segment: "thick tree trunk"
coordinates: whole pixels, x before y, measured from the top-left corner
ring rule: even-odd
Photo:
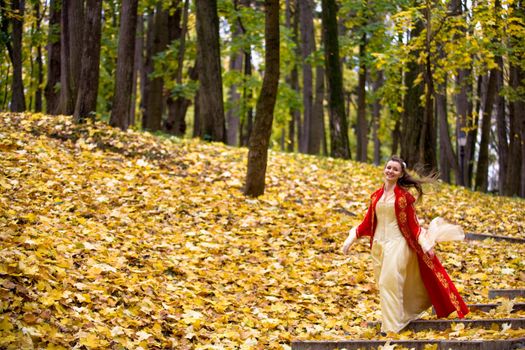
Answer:
[[[60,94],[60,113],[68,115],[72,115],[74,112],[79,83],[81,67],[83,41],[84,15],[84,0],[65,0],[62,2],[61,23],[62,32],[61,39],[61,78],[60,83],[61,87]]]
[[[12,56],[13,72],[11,92],[11,111],[16,112],[20,112],[26,110],[22,73],[22,53],[23,49],[22,44],[23,22],[24,10],[24,0],[12,0],[12,11],[18,15],[12,18],[12,44],[13,52]]]
[[[45,88],[46,110],[48,114],[56,114],[60,112],[58,110],[60,98],[59,83],[60,85],[60,75],[61,59],[60,55],[61,47],[61,31],[60,27],[61,9],[61,4],[59,0],[51,0],[49,6],[49,24],[47,48],[47,83]]]
[[[486,192],[488,188],[488,178],[489,156],[489,148],[492,113],[496,92],[497,84],[497,77],[498,73],[496,68],[490,71],[486,95],[483,107],[482,118],[481,137],[479,149],[479,154],[477,164],[477,168],[475,184],[475,189],[479,191]]]
[[[299,151],[302,153],[307,153],[308,149],[310,132],[312,125],[313,99],[313,81],[312,66],[309,60],[310,55],[315,51],[314,31],[313,22],[313,9],[314,3],[310,0],[300,0],[298,3],[298,8],[300,15],[300,28],[301,38],[300,42],[302,63],[302,70],[303,114],[303,121],[299,141]]]
[[[366,48],[367,42],[366,33],[363,33],[359,47],[359,67],[357,97],[357,146],[356,159],[362,162],[366,162],[368,157],[367,155],[368,145],[368,123],[366,117],[366,83],[367,79],[366,52]]]
[[[225,142],[226,138],[225,122],[220,54],[219,21],[217,10],[217,0],[196,0],[197,31],[199,71],[199,86],[200,110],[201,130],[200,137],[206,140]]]
[[[403,108],[401,136],[401,156],[410,168],[413,168],[420,163],[420,151],[421,139],[425,137],[422,132],[425,120],[425,108],[421,105],[420,98],[425,95],[425,87],[422,82],[415,84],[416,78],[424,71],[424,67],[413,59],[407,64],[407,68],[405,72],[405,79],[406,93],[404,97]],[[419,19],[411,33],[411,38],[418,37],[422,31],[423,25]],[[419,52],[415,51],[412,56],[419,57]]]
[[[119,37],[117,57],[117,64],[111,116],[110,121],[110,125],[126,130],[130,126],[131,122],[130,109],[133,86],[135,51],[136,35],[138,0],[122,0],[119,32]]]
[[[165,50],[168,44],[168,10],[164,9],[162,4],[158,2],[151,24],[153,28],[148,28],[148,42],[148,51],[146,57],[146,91],[143,120],[142,125],[144,129],[154,131],[161,130],[162,124],[162,117],[164,106],[164,98],[163,89],[164,85],[162,77],[153,77],[149,76],[155,71],[154,62],[154,57],[159,53]]]
[[[265,0],[265,15],[266,19],[265,28],[265,72],[260,95],[257,101],[255,125],[250,140],[246,181],[245,194],[249,196],[258,196],[264,193],[269,141],[271,135],[274,109],[276,100],[279,77],[279,62],[280,58],[279,45],[279,0]]]
[[[94,119],[96,112],[99,76],[101,35],[101,20],[102,0],[87,0],[86,7],[86,17],[84,21],[85,25],[83,32],[85,33],[85,40],[83,46],[82,64],[78,91],[74,113],[74,120],[77,122],[83,122],[88,118]]]
[[[337,10],[335,0],[322,0],[322,25],[324,33],[323,37],[325,41],[325,67],[328,84],[329,94],[328,100],[330,116],[331,157],[350,159],[351,155],[348,138],[348,126],[345,113],[342,72],[339,57]]]

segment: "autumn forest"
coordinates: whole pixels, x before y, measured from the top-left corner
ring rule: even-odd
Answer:
[[[0,22],[2,49],[0,53],[0,110],[44,112],[53,115],[73,115],[80,124],[87,119],[101,120],[125,130],[129,128],[222,142],[229,145],[248,146],[258,157],[250,157],[246,192],[256,196],[263,192],[266,149],[329,156],[379,164],[392,154],[400,154],[411,168],[425,174],[437,169],[443,181],[473,189],[511,196],[525,196],[525,126],[524,59],[525,31],[523,3],[517,0],[471,1],[324,1],[182,0],[165,1],[145,0],[102,1],[98,0],[46,1],[17,0],[0,2]]]
[[[525,346],[525,16],[522,0],[461,1],[371,0],[0,0],[0,313],[0,350],[48,349],[304,350],[317,341],[320,349],[517,349]],[[470,310],[464,319],[457,311],[439,319],[430,306],[398,332],[381,332],[382,298],[368,239],[356,239],[347,254],[340,248],[366,215],[372,193],[382,184],[395,186],[398,177],[388,183],[386,161],[393,153],[401,156],[415,177],[438,176],[441,180],[423,184],[425,194],[415,204],[419,225],[426,229],[437,216],[462,228],[465,239],[437,243],[425,254],[418,242],[410,247],[443,266]]]

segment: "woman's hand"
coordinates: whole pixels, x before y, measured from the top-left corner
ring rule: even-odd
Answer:
[[[428,256],[432,259],[434,258],[435,254],[434,250],[432,247],[427,253]]]
[[[351,245],[352,245],[356,238],[356,229],[354,228],[350,230],[349,234],[344,243],[342,249],[342,253],[346,255],[348,252]]]

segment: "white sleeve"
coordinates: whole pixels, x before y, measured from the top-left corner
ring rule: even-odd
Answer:
[[[426,253],[432,249],[434,245],[435,244],[427,239],[427,234],[426,230],[422,229],[421,230],[420,234],[418,238],[418,242],[422,248],[424,252],[425,253]]]

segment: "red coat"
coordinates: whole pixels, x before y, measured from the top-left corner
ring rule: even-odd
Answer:
[[[425,254],[418,242],[418,238],[421,231],[416,215],[414,207],[415,198],[405,189],[396,185],[394,190],[395,196],[395,211],[398,225],[410,248],[417,253],[420,274],[434,308],[438,317],[446,317],[454,311],[457,311],[458,317],[463,318],[469,311],[466,305],[445,270],[436,256],[432,258]],[[357,237],[370,236],[370,243],[372,247],[377,222],[375,214],[375,208],[378,201],[381,197],[384,190],[384,186],[371,195],[371,203],[364,219],[357,229]]]

